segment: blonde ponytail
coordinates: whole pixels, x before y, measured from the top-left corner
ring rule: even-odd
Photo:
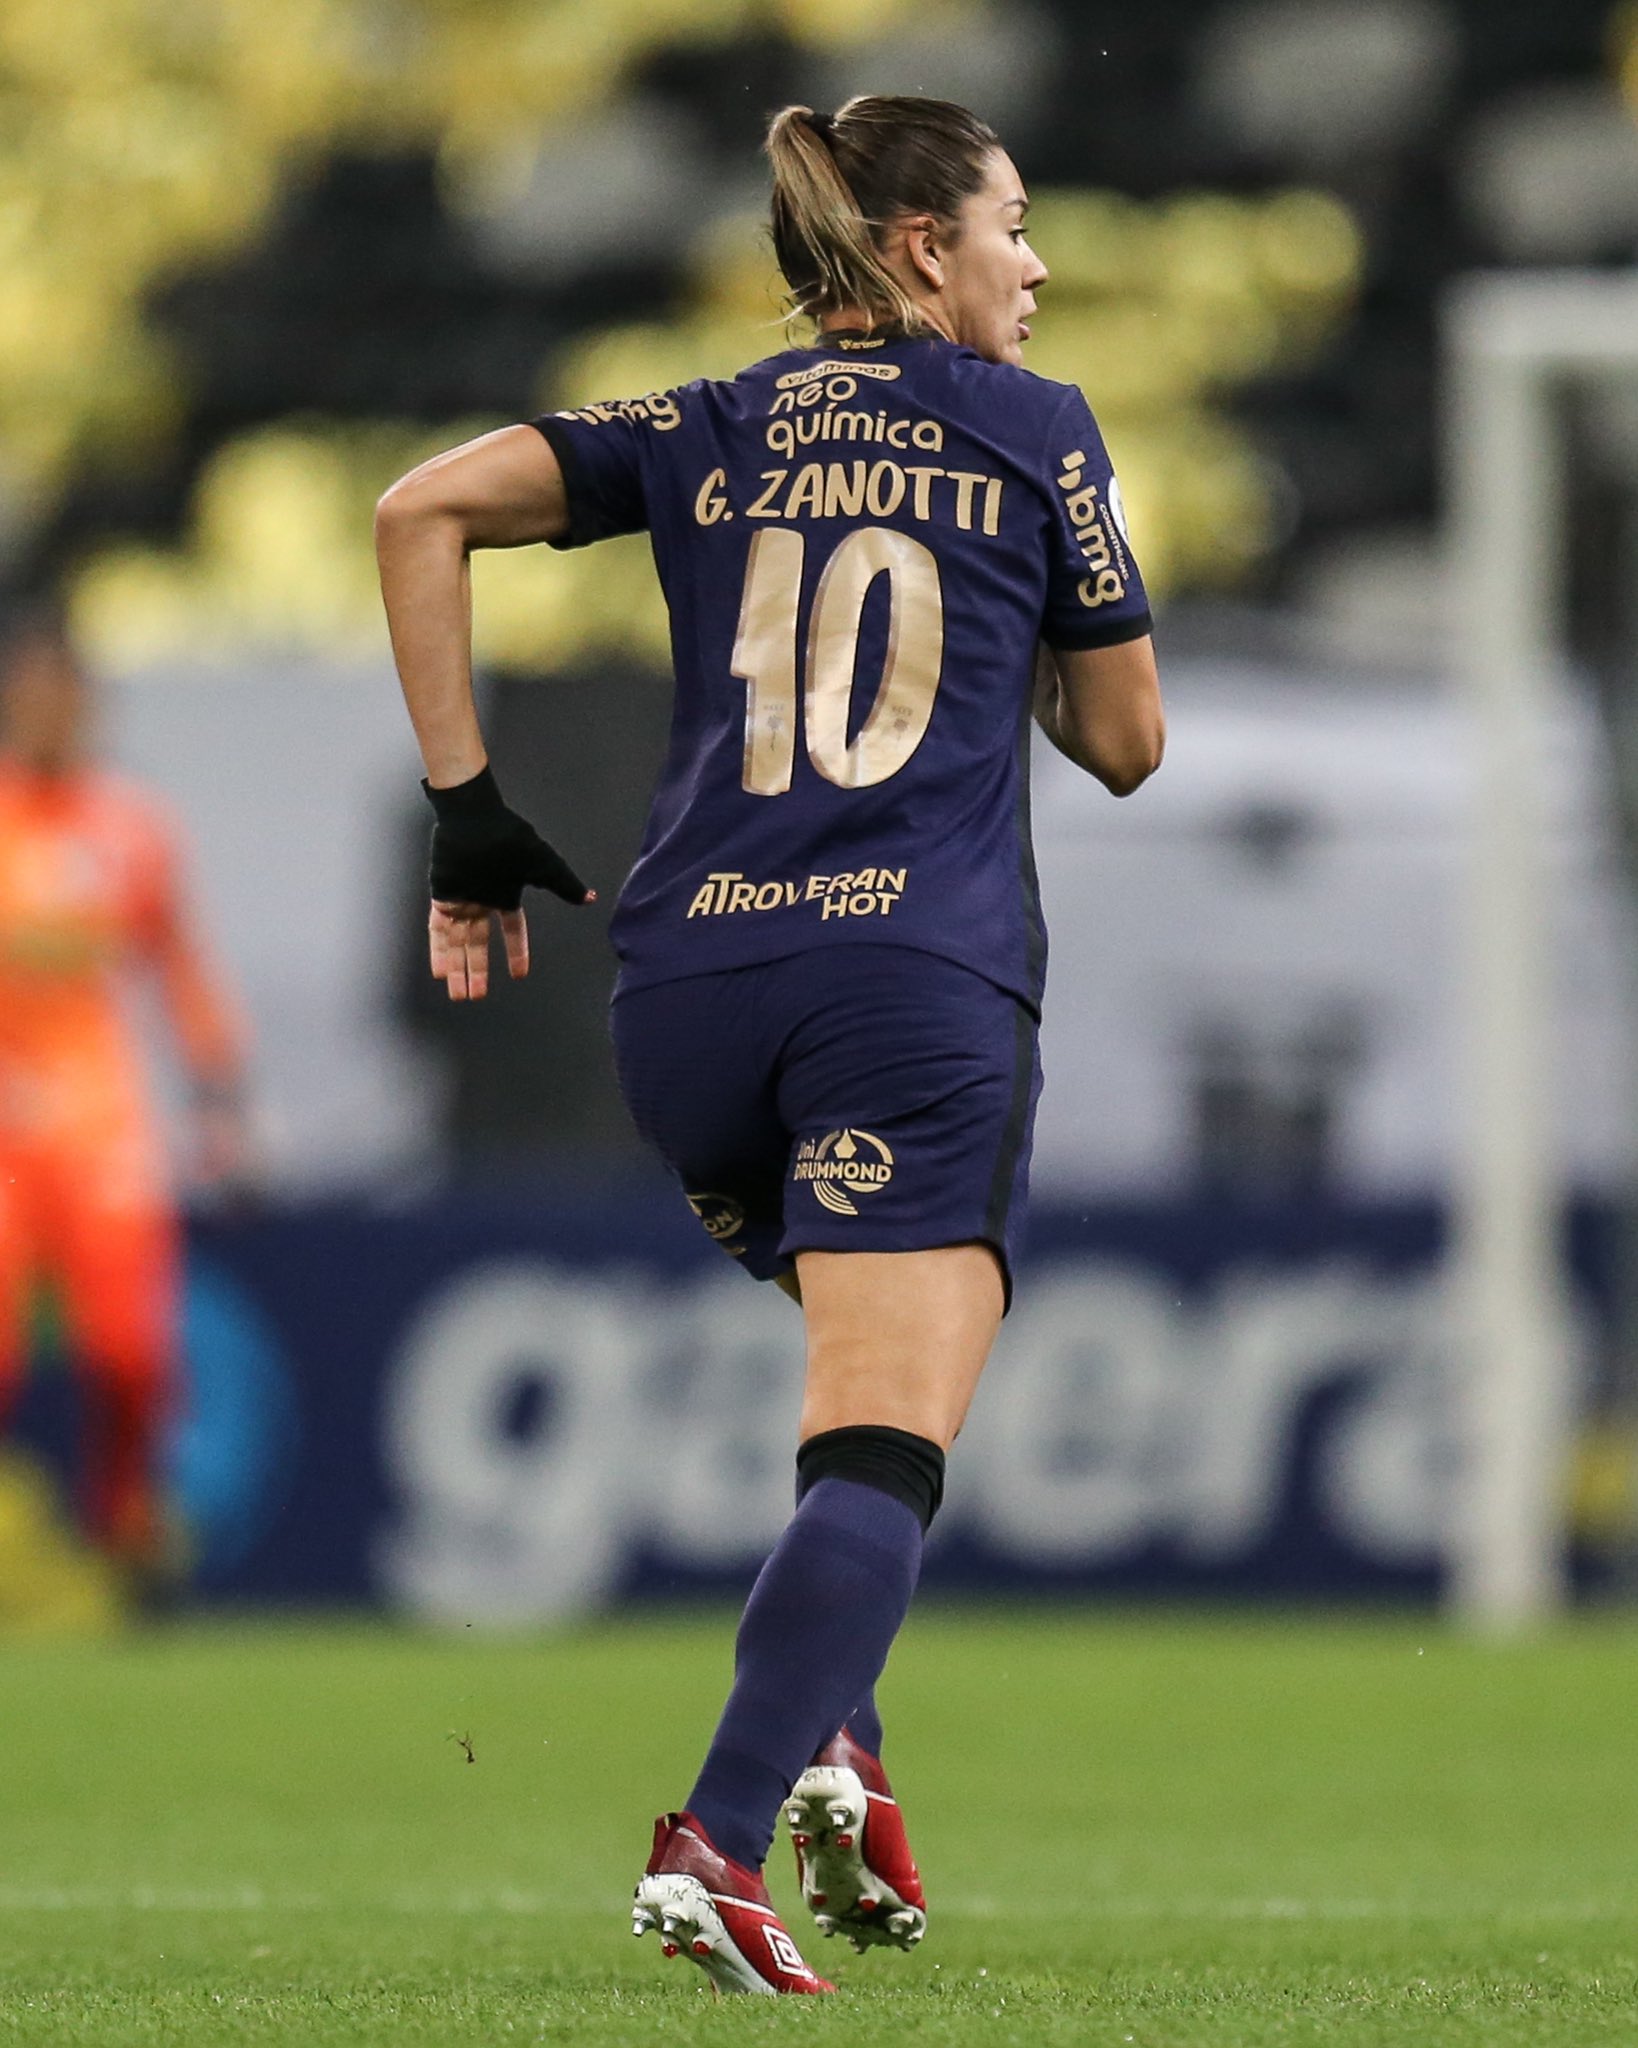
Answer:
[[[774,245],[797,314],[816,319],[847,308],[859,308],[871,327],[895,327],[914,333],[926,326],[908,289],[891,273],[877,239],[895,219],[922,212],[953,222],[963,199],[982,184],[987,156],[999,145],[994,133],[965,109],[940,101],[860,95],[828,118],[804,106],[787,106],[772,119],[764,146],[773,174],[771,222]]]
[[[773,171],[773,233],[797,314],[813,317],[850,306],[861,308],[871,326],[898,326],[914,332],[923,324],[907,292],[882,261],[860,209],[808,107],[790,106],[775,116],[764,144]],[[799,252],[794,265],[785,263],[785,251]]]

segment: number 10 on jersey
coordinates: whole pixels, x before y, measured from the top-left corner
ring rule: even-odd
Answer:
[[[936,558],[925,545],[894,529],[866,526],[847,535],[831,553],[821,573],[809,618],[803,672],[803,719],[808,755],[819,774],[842,788],[860,788],[885,781],[906,765],[927,731],[941,675],[943,643],[942,594]],[[806,549],[806,536],[789,528],[765,528],[751,541],[731,670],[747,687],[743,788],[754,795],[774,796],[790,790],[795,760],[799,608]],[[848,730],[860,627],[869,587],[881,573],[889,578],[889,621],[883,670],[872,706],[851,742]]]

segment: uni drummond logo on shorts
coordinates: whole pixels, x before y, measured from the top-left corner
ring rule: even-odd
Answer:
[[[794,1180],[810,1182],[817,1201],[833,1213],[850,1217],[860,1214],[852,1197],[876,1193],[892,1179],[895,1159],[887,1143],[868,1131],[844,1127],[819,1139],[803,1139],[799,1144],[793,1172]]]

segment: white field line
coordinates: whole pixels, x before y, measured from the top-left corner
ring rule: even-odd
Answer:
[[[414,1916],[539,1915],[585,1905],[584,1894],[554,1894],[505,1889],[443,1893],[323,1894],[315,1892],[273,1891],[250,1885],[217,1888],[155,1885],[115,1886],[33,1886],[0,1885],[0,1913],[103,1911],[203,1913],[324,1913],[343,1907]]]
[[[85,1911],[222,1914],[308,1914],[360,1909],[414,1917],[529,1917],[588,1908],[618,1914],[626,1909],[625,1895],[589,1901],[584,1891],[561,1893],[515,1889],[337,1894],[269,1890],[256,1886],[0,1886],[0,1915]],[[1609,1899],[1500,1905],[1484,1900],[1443,1904],[1383,1900],[1268,1898],[1180,1899],[1115,1896],[1077,1901],[1077,1913],[1088,1919],[1220,1922],[1443,1922],[1468,1918],[1503,1923],[1630,1921],[1632,1902]],[[935,1899],[937,1917],[990,1922],[1038,1921],[1039,1905],[975,1896]]]
[[[1445,1922],[1473,1919],[1492,1924],[1531,1924],[1543,1920],[1573,1922],[1633,1919],[1631,1900],[1586,1900],[1504,1905],[1482,1900],[1441,1903],[1406,1901],[1313,1898],[1175,1899],[1115,1896],[1077,1901],[1077,1914],[1087,1919],[1223,1922],[1260,1921],[1289,1922]],[[999,1921],[1040,1919],[1038,1905],[971,1897],[938,1903],[940,1913],[949,1917]]]

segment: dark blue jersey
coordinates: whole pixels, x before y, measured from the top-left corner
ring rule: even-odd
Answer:
[[[758,363],[732,379],[546,417],[536,423],[557,454],[569,497],[568,547],[647,528],[670,615],[676,694],[669,750],[643,844],[612,924],[626,988],[766,961],[836,941],[894,943],[953,958],[1038,1006],[1046,958],[1028,829],[1028,727],[1037,645],[1095,648],[1148,632],[1147,600],[1126,540],[1117,489],[1099,431],[1080,392],[939,340],[833,335]]]

